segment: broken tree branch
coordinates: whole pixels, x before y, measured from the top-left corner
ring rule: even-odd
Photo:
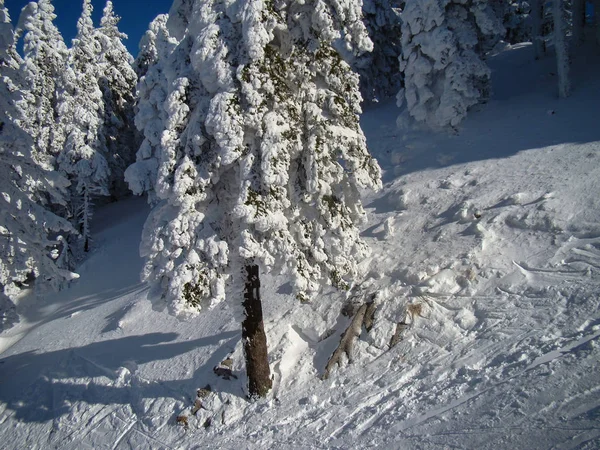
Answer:
[[[361,333],[364,324],[367,331],[372,328],[374,315],[376,308],[375,302],[371,301],[360,306],[353,318],[350,324],[342,336],[340,343],[332,355],[327,364],[322,379],[328,379],[332,369],[337,365],[340,365],[344,353],[347,357],[350,364],[353,360],[353,353],[354,341]]]

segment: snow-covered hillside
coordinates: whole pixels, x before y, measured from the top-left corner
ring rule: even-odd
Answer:
[[[534,61],[531,45],[508,48],[491,59],[494,94],[488,104],[471,113],[457,135],[433,135],[417,130],[398,130],[395,121],[399,110],[391,103],[368,108],[361,121],[371,150],[384,170],[384,190],[365,199],[370,221],[363,234],[374,252],[363,264],[368,275],[348,295],[326,291],[312,304],[298,304],[285,279],[264,277],[262,294],[274,387],[268,398],[250,404],[245,400],[239,312],[227,301],[190,322],[181,322],[164,312],[154,311],[138,275],[143,264],[137,253],[142,225],[149,210],[141,198],[109,205],[96,213],[94,251],[79,270],[81,277],[66,290],[43,298],[24,297],[18,305],[21,322],[0,335],[0,440],[2,449],[61,449],[348,448],[600,449],[600,239],[600,60],[584,49],[573,58],[573,97],[558,101],[553,58]],[[340,314],[343,303],[374,298],[378,306],[372,331],[362,334],[355,347],[353,364],[336,369],[325,382],[319,378],[350,319]],[[183,426],[176,417],[191,410],[198,388],[211,387],[202,409]],[[227,380],[215,376],[213,368],[231,355],[235,378]],[[388,349],[398,323],[407,324],[396,346]]]

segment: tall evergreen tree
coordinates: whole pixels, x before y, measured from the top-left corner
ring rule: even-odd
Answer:
[[[140,52],[135,62],[134,67],[140,78],[137,88],[138,102],[136,106],[135,124],[137,128],[143,135],[143,141],[136,155],[136,163],[130,166],[125,173],[125,178],[132,192],[136,195],[147,194],[149,203],[154,204],[157,200],[154,190],[156,183],[158,166],[161,155],[161,139],[168,116],[164,107],[167,96],[168,86],[165,69],[168,65],[168,59],[177,45],[177,40],[169,35],[167,27],[168,15],[159,15],[150,25],[149,29],[140,41]]]
[[[46,199],[56,203],[64,203],[64,190],[68,184],[67,180],[48,170],[33,158],[34,139],[20,126],[24,120],[22,109],[24,102],[21,89],[25,83],[21,76],[20,69],[21,60],[15,49],[13,30],[4,0],[0,0],[0,273],[0,285],[7,291],[13,283],[21,283],[33,276],[43,282],[48,282],[55,286],[77,276],[66,269],[62,263],[67,251],[64,235],[74,232],[68,221],[58,217],[47,208]]]
[[[107,152],[105,143],[100,132],[103,124],[104,112],[104,98],[98,84],[100,72],[98,61],[102,49],[96,35],[91,17],[92,11],[91,0],[84,0],[82,14],[77,25],[78,32],[69,54],[68,67],[63,76],[64,86],[60,109],[60,119],[65,138],[63,150],[58,157],[59,169],[69,176],[73,187],[73,201],[76,205],[77,216],[83,239],[83,249],[89,251],[90,231],[90,223],[93,211],[93,201],[96,196],[109,196],[110,170],[106,157]]]
[[[34,141],[33,155],[40,162],[45,164],[47,168],[52,168],[52,157],[57,153],[56,142],[62,142],[62,138],[58,136],[56,124],[58,117],[58,88],[57,83],[66,66],[68,51],[62,36],[53,22],[56,17],[53,6],[50,0],[38,0],[37,4],[32,2],[24,10],[20,21],[24,29],[23,64],[22,68],[26,82],[25,109],[24,126]]]
[[[160,202],[146,222],[141,250],[147,261],[142,276],[152,284],[154,293],[178,315],[188,316],[225,299],[225,282],[230,276],[245,287],[243,303],[245,317],[242,327],[250,396],[264,396],[271,385],[259,289],[261,272],[284,272],[290,276],[298,299],[308,302],[325,283],[346,289],[360,275],[358,264],[369,250],[360,239],[358,226],[365,217],[359,193],[360,187],[375,188],[380,185],[380,168],[368,153],[358,119],[360,97],[357,77],[337,51],[354,55],[373,47],[361,20],[360,1],[333,2],[284,0],[276,2],[250,1],[195,1],[189,17],[177,9],[189,7],[191,2],[181,0],[170,10],[170,34],[182,39],[169,59],[167,79],[172,79],[165,108],[168,114],[162,138],[156,190]]]
[[[405,86],[398,95],[399,106],[406,104],[408,114],[418,121],[424,123],[433,128],[456,127],[465,117],[470,107],[487,99],[490,92],[490,71],[483,59],[485,48],[489,48],[504,32],[501,24],[485,0],[476,0],[469,2],[458,0],[407,0],[402,15],[402,29],[400,69],[403,73]]]
[[[123,40],[128,36],[118,30],[118,24],[121,18],[114,14],[113,3],[109,0],[104,9],[100,27],[95,33],[100,44],[99,66],[100,74],[99,82],[104,101],[104,110],[103,125],[100,133],[105,142],[109,167],[111,171],[110,190],[111,194],[116,197],[121,197],[128,192],[124,179],[124,170],[135,160],[135,152],[139,145],[139,138],[134,123],[135,89],[137,82],[137,76],[132,66],[133,58],[124,45]]]

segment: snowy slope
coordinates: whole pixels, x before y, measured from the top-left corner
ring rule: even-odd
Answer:
[[[274,381],[273,395],[255,403],[245,402],[239,322],[234,304],[223,304],[186,324],[152,308],[137,277],[142,263],[136,252],[147,208],[139,198],[107,207],[97,214],[95,251],[80,269],[81,279],[61,293],[38,299],[25,297],[18,305],[22,323],[0,334],[0,441],[5,449],[334,448],[504,448],[509,449],[600,448],[600,374],[598,370],[600,326],[600,97],[599,60],[579,55],[574,59],[575,91],[569,100],[556,99],[553,59],[534,62],[530,46],[509,48],[492,59],[495,95],[488,105],[471,114],[458,135],[432,135],[417,130],[399,131],[394,123],[398,112],[392,103],[367,110],[362,121],[371,149],[385,170],[383,191],[365,197],[370,222],[363,233],[374,253],[364,264],[366,277],[358,282],[349,300],[363,301],[374,296],[378,304],[374,328],[357,342],[354,363],[338,369],[326,382],[319,379],[349,320],[339,314],[345,295],[326,291],[314,305],[298,305],[284,279],[263,277],[263,299]],[[213,393],[188,428],[176,425],[176,416],[192,407],[196,389],[210,384]],[[231,354],[237,379],[217,379],[211,368]],[[411,323],[394,349],[387,348],[398,321]]]

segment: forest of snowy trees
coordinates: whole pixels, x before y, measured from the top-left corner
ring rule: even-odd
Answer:
[[[539,58],[552,47],[557,59],[558,96],[569,96],[569,51],[587,37],[600,43],[600,20],[592,12],[600,6],[581,0],[530,1],[514,0],[259,0],[253,1],[175,0],[169,14],[157,16],[141,40],[137,59],[127,52],[111,0],[106,3],[100,24],[93,24],[91,0],[84,0],[75,38],[68,47],[54,23],[52,0],[29,2],[15,23],[0,0],[0,69],[1,75],[0,176],[0,283],[7,298],[25,287],[61,286],[76,278],[76,266],[93,246],[91,227],[94,205],[144,193],[153,207],[144,227],[140,251],[145,260],[142,277],[151,287],[151,299],[177,316],[189,317],[226,299],[227,289],[243,292],[244,332],[251,395],[263,395],[270,387],[259,290],[261,273],[286,273],[300,302],[311,302],[323,285],[348,290],[360,276],[359,263],[369,251],[359,234],[365,218],[360,192],[381,187],[380,167],[370,155],[359,122],[362,105],[396,97],[403,126],[420,125],[439,131],[455,131],[472,106],[485,102],[491,94],[491,73],[485,57],[501,45],[532,42]]]

